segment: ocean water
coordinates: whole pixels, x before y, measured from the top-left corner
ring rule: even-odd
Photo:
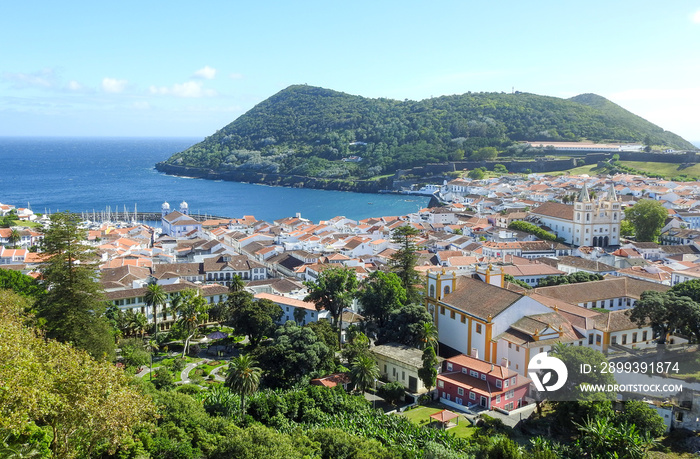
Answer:
[[[361,219],[375,216],[404,215],[427,205],[428,199],[424,197],[370,194],[279,187],[168,176],[155,170],[154,164],[198,142],[201,138],[54,138],[0,137],[0,202],[21,207],[29,206],[36,213],[64,211],[83,212],[98,212],[107,209],[133,212],[134,206],[140,211],[160,212],[161,204],[166,200],[175,211],[183,200],[187,202],[191,213],[202,213],[235,218],[250,214],[261,220],[271,221],[300,213],[302,217],[317,221],[340,215],[353,219]]]

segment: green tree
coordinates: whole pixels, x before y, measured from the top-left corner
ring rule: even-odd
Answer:
[[[666,431],[666,426],[662,417],[658,414],[656,410],[643,401],[635,400],[629,400],[624,402],[623,409],[615,418],[615,424],[630,424],[635,426],[642,435],[647,435],[653,438],[662,436]]]
[[[338,338],[338,336],[333,326],[326,319],[310,322],[304,326],[313,330],[316,336],[334,352],[340,349]],[[301,311],[301,308],[296,309]]]
[[[660,231],[668,217],[668,210],[658,201],[645,199],[640,201],[632,207],[625,209],[625,218],[633,225],[636,235],[637,241],[644,242],[657,241]]]
[[[12,228],[10,232],[9,239],[10,244],[15,247],[17,246],[21,239],[21,235],[20,231],[16,228]]]
[[[468,177],[474,180],[481,180],[483,179],[485,175],[484,171],[480,168],[477,168],[470,170],[467,174]]]
[[[357,359],[360,355],[364,355],[368,356],[371,355],[370,350],[370,340],[363,332],[354,333],[352,337],[342,350],[342,355],[344,360],[351,363]]]
[[[377,390],[377,394],[392,405],[396,404],[403,397],[405,393],[405,389],[403,385],[399,381],[395,381],[383,385]]]
[[[342,342],[340,338],[342,331],[342,314],[343,310],[351,305],[352,300],[356,294],[358,283],[355,271],[350,268],[330,268],[322,271],[319,275],[316,281],[308,281],[304,283],[308,290],[308,294],[303,300],[313,302],[318,311],[327,310],[333,319],[333,323],[338,329],[339,340]]]
[[[147,350],[147,346],[141,338],[128,338],[120,341],[121,355],[124,361],[124,364],[128,367],[133,367],[137,368],[148,364],[150,360],[150,354]]]
[[[438,330],[436,326],[433,321],[428,321],[421,324],[422,325],[419,329],[420,348],[425,349],[431,347],[434,349],[438,349]]]
[[[470,159],[477,161],[488,160],[494,160],[498,155],[498,150],[494,147],[482,147],[472,154]]]
[[[373,356],[369,355],[359,354],[352,363],[350,374],[353,383],[361,392],[365,392],[368,387],[370,387],[379,376],[379,369],[376,361]]]
[[[226,384],[232,391],[240,396],[241,404],[241,419],[243,419],[245,412],[245,398],[255,393],[260,383],[262,370],[256,366],[257,362],[249,355],[241,355],[231,359],[228,372],[226,379]]]
[[[640,298],[630,312],[630,319],[640,326],[651,326],[655,336],[660,344],[664,344],[669,334],[680,329],[688,329],[691,333],[696,334],[693,330],[697,328],[697,322],[700,315],[700,306],[687,296],[679,296],[673,291],[666,292],[646,291],[641,294]]]
[[[46,260],[40,265],[42,285],[48,292],[37,302],[38,317],[46,327],[47,337],[74,344],[78,348],[86,350],[94,357],[100,359],[114,359],[114,333],[105,315],[104,293],[98,280],[97,257],[94,251],[85,244],[86,232],[78,227],[78,216],[67,213],[59,213],[51,215],[51,222],[41,243],[41,250]]]
[[[2,339],[0,351],[0,429],[21,434],[31,421],[52,431],[52,445],[53,457],[59,458],[91,457],[97,446],[104,445],[113,452],[130,433],[133,426],[151,417],[155,412],[153,403],[129,383],[129,379],[122,370],[108,362],[95,360],[84,351],[57,341],[43,339],[36,329],[27,326],[29,318],[23,313],[28,304],[24,299],[8,291],[0,291],[0,335]]]
[[[700,303],[700,279],[695,279],[683,282],[682,282],[675,285],[669,290],[678,296],[684,296],[689,298],[698,303]]]
[[[421,347],[425,336],[425,322],[432,323],[432,318],[430,314],[424,306],[413,303],[405,306],[395,313],[391,315],[387,326],[383,329],[379,330],[378,341],[383,343],[394,342],[414,347]]]
[[[206,321],[208,317],[207,313],[209,309],[209,305],[196,289],[186,289],[178,293],[173,303],[173,307],[178,315],[178,323],[188,334],[184,344],[182,357],[186,355],[191,338],[196,334],[198,327]]]
[[[501,174],[506,174],[508,173],[508,169],[502,164],[496,164],[494,167],[494,172]]]
[[[418,375],[429,393],[434,386],[435,388],[437,373],[437,367],[439,363],[434,349],[431,345],[424,349],[422,357],[422,367],[418,371]]]
[[[30,297],[37,298],[46,291],[44,290],[35,279],[18,271],[6,269],[0,269],[0,289],[11,289],[16,293],[24,297]]]
[[[335,369],[334,354],[316,335],[311,328],[298,326],[293,321],[289,321],[277,328],[271,342],[257,348],[254,352],[254,357],[264,371],[263,382],[266,387],[291,387],[296,384],[311,377],[312,373],[322,377]]]
[[[405,225],[395,229],[392,235],[392,242],[400,247],[391,257],[390,264],[392,271],[396,273],[401,280],[402,285],[406,291],[407,302],[420,302],[421,279],[415,268],[418,256],[416,240],[421,233],[418,229],[409,225]]]
[[[232,279],[229,286],[229,292],[234,293],[232,292],[237,292],[242,291],[245,287],[245,283],[241,277],[237,274],[235,274]]]
[[[280,306],[269,300],[263,299],[256,301],[251,293],[244,291],[239,291],[229,295],[228,299],[230,323],[238,333],[243,334],[248,336],[251,344],[254,348],[258,345],[264,336],[267,336],[273,332],[277,322],[281,319],[283,312]]]
[[[378,270],[369,275],[360,285],[358,296],[360,304],[360,311],[366,320],[373,321],[377,327],[381,328],[385,327],[391,313],[395,312],[406,303],[407,299],[406,291],[402,284],[401,279],[394,273],[385,273]]]
[[[144,296],[145,303],[152,308],[152,312],[154,321],[155,335],[155,340],[157,343],[158,337],[158,306],[165,306],[167,299],[167,295],[162,286],[161,286],[155,282],[152,282],[147,286],[147,290]]]

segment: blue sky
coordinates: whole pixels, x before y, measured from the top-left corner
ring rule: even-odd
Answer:
[[[700,1],[590,1],[586,2],[524,1],[477,2],[465,1],[265,1],[170,1],[68,2],[5,2],[0,20],[0,135],[133,136],[208,136],[263,100],[290,85],[304,83],[363,96],[418,100],[435,96],[483,91],[521,91],[566,98],[582,93],[594,92],[649,120],[694,142],[700,139]]]

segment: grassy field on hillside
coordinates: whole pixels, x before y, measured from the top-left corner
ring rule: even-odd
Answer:
[[[632,168],[646,173],[663,175],[664,179],[671,179],[675,177],[686,177],[691,180],[695,179],[700,181],[700,164],[695,164],[691,167],[683,168],[681,164],[650,162],[626,161],[619,162],[624,166]],[[571,175],[581,175],[585,174],[593,176],[604,172],[595,165],[587,165],[563,171],[551,173],[554,175],[561,175],[567,173]]]

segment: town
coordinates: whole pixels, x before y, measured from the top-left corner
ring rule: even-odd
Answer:
[[[298,214],[271,222],[259,221],[252,215],[198,221],[191,217],[186,201],[173,206],[164,201],[159,225],[83,221],[88,245],[99,254],[99,278],[107,300],[120,314],[144,317],[142,327],[166,335],[182,316],[174,302],[185,292],[195,292],[211,309],[195,329],[220,322],[215,310],[236,292],[245,291],[256,301],[264,300],[280,307],[275,319],[279,327],[290,321],[300,326],[331,321],[340,328],[340,344],[348,349],[356,345],[359,329],[368,337],[377,375],[358,383],[351,371],[316,374],[313,385],[372,388],[376,402],[377,385],[399,385],[404,408],[431,401],[445,407],[439,422],[449,425],[452,416],[475,422],[485,414],[513,427],[533,413],[540,404],[530,368],[533,356],[559,350],[562,345],[598,350],[611,361],[651,361],[659,355],[689,359],[697,349],[698,336],[679,325],[662,333],[652,317],[633,313],[648,294],[669,295],[677,285],[700,279],[700,183],[667,181],[626,174],[601,177],[532,174],[525,176],[516,174],[478,180],[462,177],[431,186],[441,205],[398,216],[381,215],[357,221],[339,216],[315,223]],[[413,249],[417,301],[428,314],[435,333],[417,334],[420,339],[435,341],[434,381],[422,374],[425,347],[414,341],[398,342],[380,329],[376,307],[364,303],[371,297],[356,294],[337,311],[322,306],[314,290],[331,271],[350,271],[356,285],[369,286],[391,270],[409,245],[402,245],[401,235]],[[34,214],[30,209],[0,203],[0,216],[8,225],[0,230],[0,269],[17,271],[39,279],[45,258],[38,250],[51,216]],[[691,380],[667,378],[663,381],[684,385],[682,391],[667,393],[624,392],[615,399],[642,399],[661,416],[667,431],[680,428],[700,432],[700,390],[695,391]],[[625,211],[648,201],[666,212],[658,223],[631,220]],[[160,310],[149,295],[149,286],[160,285],[165,296]],[[638,241],[644,226],[654,225],[655,241]],[[206,346],[208,337],[191,334],[192,346]],[[700,370],[693,357],[694,370],[682,365],[686,375]],[[146,366],[139,369],[142,378],[152,370]],[[211,379],[225,380],[223,371]]]

